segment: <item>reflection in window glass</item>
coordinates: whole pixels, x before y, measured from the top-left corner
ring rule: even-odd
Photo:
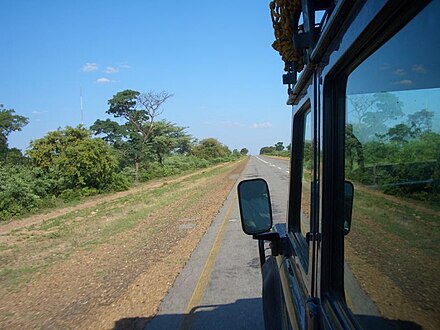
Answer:
[[[302,184],[301,201],[300,224],[301,232],[305,238],[306,233],[310,231],[310,220],[311,198],[311,183],[312,155],[312,151],[311,116],[310,111],[305,115],[304,122],[304,130],[303,149]]]
[[[400,32],[363,63],[350,75],[347,86],[345,146],[345,177],[355,185],[355,194],[351,232],[345,238],[345,287],[347,302],[361,324],[367,328],[375,327],[440,329],[440,282],[438,278],[440,267],[440,137],[440,75],[439,64],[440,44],[437,21],[440,16],[439,1],[431,4]]]

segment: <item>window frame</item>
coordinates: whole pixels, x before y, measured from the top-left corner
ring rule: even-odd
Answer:
[[[320,99],[322,106],[320,117],[322,125],[320,134],[323,138],[322,176],[320,202],[322,208],[319,219],[321,233],[323,238],[318,251],[319,268],[318,277],[318,295],[322,300],[322,307],[325,312],[327,322],[335,322],[344,327],[358,327],[357,323],[346,304],[344,288],[344,238],[343,225],[345,162],[345,136],[346,86],[348,77],[354,69],[398,32],[427,5],[430,1],[423,1],[416,3],[409,1],[384,1],[363,3],[353,7],[351,15],[349,15],[332,47],[327,53],[328,58],[321,59],[322,67],[317,69],[324,82],[321,88]]]
[[[306,127],[306,119],[308,114],[312,120],[313,111],[311,104],[310,99],[306,99],[293,115],[292,127],[291,152],[290,166],[291,172],[289,190],[288,225],[288,232],[292,240],[293,245],[300,262],[306,274],[309,272],[310,256],[310,245],[303,234],[301,230],[301,222],[300,217],[302,197],[303,156]],[[312,130],[312,141],[313,139],[313,128]]]

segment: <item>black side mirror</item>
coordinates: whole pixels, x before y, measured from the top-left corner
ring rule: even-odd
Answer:
[[[238,186],[238,196],[242,228],[245,233],[249,235],[254,235],[266,232],[272,228],[273,223],[270,196],[268,186],[265,180],[261,179],[253,179],[249,180],[245,180],[240,182]]]
[[[349,181],[345,181],[344,184],[344,235],[347,235],[350,231],[352,219],[352,213],[354,194],[354,188],[353,184]]]

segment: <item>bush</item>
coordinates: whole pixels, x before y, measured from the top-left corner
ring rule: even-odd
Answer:
[[[45,185],[39,185],[40,181],[35,178],[35,174],[30,167],[21,165],[4,165],[0,167],[0,220],[6,220],[12,217],[28,212],[37,208],[41,205],[42,199],[39,195],[39,193],[46,197]]]

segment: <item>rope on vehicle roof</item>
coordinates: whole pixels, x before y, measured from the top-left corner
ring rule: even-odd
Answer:
[[[274,30],[275,40],[272,45],[273,48],[278,51],[285,63],[285,71],[292,71],[292,64],[295,64],[295,68],[299,73],[303,68],[304,64],[303,59],[303,50],[294,48],[293,39],[294,33],[298,31],[298,22],[301,11],[301,0],[272,0],[270,6],[271,16]]]

